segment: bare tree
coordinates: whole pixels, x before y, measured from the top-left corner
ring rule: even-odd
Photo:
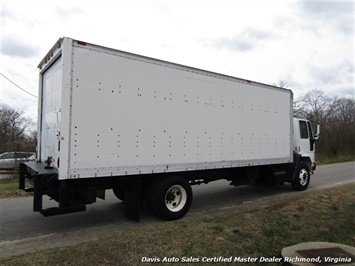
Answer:
[[[306,118],[308,113],[307,114],[307,109],[305,108],[305,104],[302,99],[298,99],[293,102],[293,113],[294,117],[301,118]]]
[[[324,91],[317,89],[310,91],[304,95],[300,97],[299,102],[299,106],[301,110],[307,114],[307,118],[313,122],[317,124],[322,124],[327,118],[331,116],[334,111],[336,107],[337,97],[330,97],[326,96]]]
[[[341,98],[336,101],[336,108],[335,113],[336,119],[346,125],[352,125],[355,121],[355,100],[350,98]]]
[[[32,124],[31,120],[23,116],[23,112],[18,111],[6,105],[2,104],[0,106],[0,152],[12,150],[16,151],[17,150],[22,147],[28,136],[26,132]]]
[[[321,124],[321,136],[317,143],[318,157],[323,159],[338,158],[346,157],[351,158],[355,158],[355,100],[352,98],[346,98],[328,97],[322,90],[312,90],[299,98],[294,104],[294,112],[297,117],[301,117],[309,119],[315,124]]]
[[[285,82],[281,80],[277,83],[274,83],[271,85],[282,88],[287,88],[288,87],[286,83],[287,82]]]

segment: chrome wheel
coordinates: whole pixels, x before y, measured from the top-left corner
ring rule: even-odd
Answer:
[[[300,162],[297,167],[293,180],[292,179],[291,184],[294,190],[301,191],[305,190],[308,186],[310,181],[310,171],[308,167],[308,165],[303,162]]]
[[[299,182],[301,186],[303,186],[307,185],[309,177],[309,175],[307,169],[304,168],[300,170],[299,175]]]

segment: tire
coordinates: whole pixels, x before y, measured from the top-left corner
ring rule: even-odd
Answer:
[[[297,167],[295,175],[292,181],[291,182],[292,188],[297,191],[301,191],[306,190],[309,184],[310,180],[310,172],[309,168],[305,163],[301,162],[300,162]]]
[[[146,201],[148,206],[153,210],[155,214],[162,218],[166,220],[176,220],[181,218],[187,213],[191,206],[193,196],[191,186],[185,178],[178,176],[171,176],[169,177],[165,177],[157,180],[147,189],[146,194]]]

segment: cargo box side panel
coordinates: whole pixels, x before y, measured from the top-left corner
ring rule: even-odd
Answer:
[[[60,56],[42,75],[42,107],[40,131],[40,159],[43,163],[48,157],[52,157],[54,162],[58,159],[59,153],[58,145],[59,141],[58,139],[58,135],[60,131],[61,109],[62,83],[62,57]]]
[[[82,177],[147,173],[242,166],[247,165],[280,163],[291,161],[291,142],[292,92],[241,81],[171,64],[128,55],[120,52],[103,51],[93,46],[81,46],[74,47],[73,60],[73,80],[70,152],[70,178]]]

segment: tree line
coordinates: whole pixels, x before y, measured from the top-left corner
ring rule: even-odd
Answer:
[[[17,152],[19,151],[32,152],[36,151],[36,147],[37,137],[36,131],[32,129],[34,125],[31,119],[25,117],[23,111],[18,111],[4,104],[0,104],[0,153],[7,152]]]
[[[323,90],[312,90],[298,98],[294,103],[294,116],[300,118],[305,118],[311,121],[314,129],[317,124],[319,124],[321,128],[320,137],[316,144],[316,153],[318,160],[347,159],[355,159],[355,102],[354,98],[349,98],[345,97],[339,98],[335,96],[331,97],[327,96]]]
[[[305,118],[311,121],[314,129],[318,123],[321,127],[321,133],[316,145],[318,160],[355,158],[355,102],[354,98],[348,98],[328,97],[323,90],[311,90],[294,101],[294,116],[300,118]],[[30,129],[34,127],[32,120],[25,117],[23,113],[3,104],[0,104],[0,153],[8,151],[36,151],[36,131]],[[285,83],[280,83],[279,87],[285,87]]]

